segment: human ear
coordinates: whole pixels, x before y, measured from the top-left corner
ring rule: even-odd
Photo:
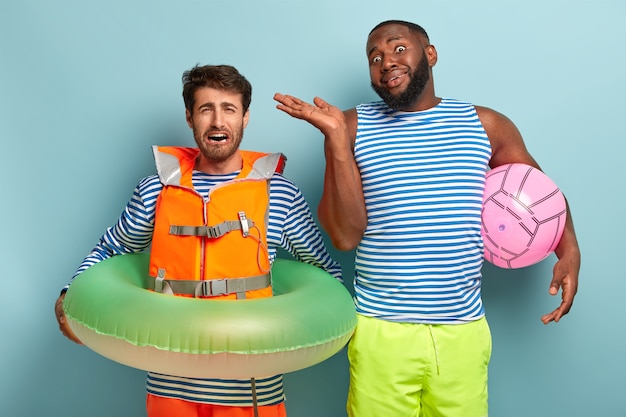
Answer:
[[[243,119],[243,127],[246,128],[249,120],[250,112],[248,108],[245,113]]]
[[[424,51],[427,57],[430,68],[435,66],[437,62],[437,58],[438,58],[436,49],[434,45],[429,44],[425,46]]]
[[[189,127],[193,129],[193,121],[191,113],[187,108],[186,111],[186,120]]]

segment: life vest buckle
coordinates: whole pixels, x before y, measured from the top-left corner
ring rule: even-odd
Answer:
[[[240,211],[239,213],[238,211],[238,216],[241,226],[242,235],[245,239],[249,234],[249,227],[248,222],[245,211]]]
[[[259,290],[267,287],[271,285],[271,273],[248,277],[215,279],[205,280],[181,280],[173,279],[169,280],[162,277],[158,277],[150,276],[147,285],[147,289],[158,291],[160,288],[162,293],[180,295],[192,295],[196,297],[207,296],[216,296],[237,293],[244,293],[248,291]]]
[[[216,296],[226,294],[228,293],[227,286],[227,279],[214,279],[210,280],[201,281],[200,289],[201,295],[206,296]]]

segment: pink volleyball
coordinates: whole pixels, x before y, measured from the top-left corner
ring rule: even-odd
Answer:
[[[514,269],[533,265],[548,257],[556,248],[562,236],[566,220],[566,204],[564,196],[554,182],[540,170],[525,164],[515,163],[500,166],[488,172],[486,176],[482,213],[482,234],[484,245],[484,258],[489,262],[501,268]]]

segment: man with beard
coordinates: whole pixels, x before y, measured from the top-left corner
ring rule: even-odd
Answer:
[[[478,417],[487,415],[487,373],[491,352],[491,337],[481,299],[481,272],[483,252],[481,233],[481,204],[486,172],[489,167],[518,162],[538,167],[514,124],[502,114],[488,108],[435,95],[432,70],[437,61],[437,52],[423,28],[413,23],[395,20],[380,23],[369,34],[366,47],[372,87],[383,100],[360,105],[344,112],[316,97],[312,105],[292,96],[276,94],[277,108],[320,129],[325,137],[326,166],[323,193],[318,210],[320,222],[339,250],[356,250],[354,289],[359,324],[349,346],[350,382],[347,410],[350,417],[443,417]],[[549,291],[553,296],[562,290],[560,307],[542,317],[543,323],[557,322],[570,311],[577,289],[581,255],[569,212],[564,234],[556,250],[557,258]]]
[[[187,122],[193,133],[198,148],[154,146],[153,150],[158,174],[141,179],[131,199],[116,225],[107,229],[97,245],[78,268],[76,275],[99,262],[116,255],[143,251],[150,247],[150,263],[151,289],[179,296],[192,296],[215,299],[267,298],[272,295],[269,272],[279,247],[289,251],[296,259],[320,267],[341,281],[341,267],[329,255],[306,202],[297,186],[281,175],[284,164],[284,155],[243,151],[239,149],[249,117],[252,86],[233,66],[196,66],[183,74],[183,93]],[[251,379],[201,379],[157,374],[150,371],[147,383],[147,417],[279,417],[286,416],[282,375]],[[64,335],[75,342],[80,343],[69,327],[62,308],[66,287],[54,306],[58,322]],[[201,285],[218,279],[223,285]]]

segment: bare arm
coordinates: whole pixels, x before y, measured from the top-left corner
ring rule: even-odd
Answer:
[[[341,250],[352,250],[358,245],[367,225],[367,218],[360,174],[354,158],[353,148],[356,132],[356,113],[355,109],[344,112],[319,98],[315,98],[312,105],[297,98],[277,93],[274,98],[279,103],[276,107],[293,117],[304,120],[319,129],[325,137],[324,147],[326,163],[323,192],[318,209],[318,215],[322,226],[329,235],[334,246]]]
[[[555,251],[558,259],[553,268],[553,276],[550,284],[549,293],[554,296],[562,289],[561,304],[555,310],[541,317],[543,323],[557,322],[570,311],[578,288],[578,281],[581,259],[580,251],[569,206],[567,204],[567,219],[562,238]],[[505,116],[490,109],[476,106],[476,110],[490,140],[492,148],[492,156],[490,162],[491,168],[510,163],[524,163],[540,169],[537,163],[527,150],[520,133],[514,124]]]

